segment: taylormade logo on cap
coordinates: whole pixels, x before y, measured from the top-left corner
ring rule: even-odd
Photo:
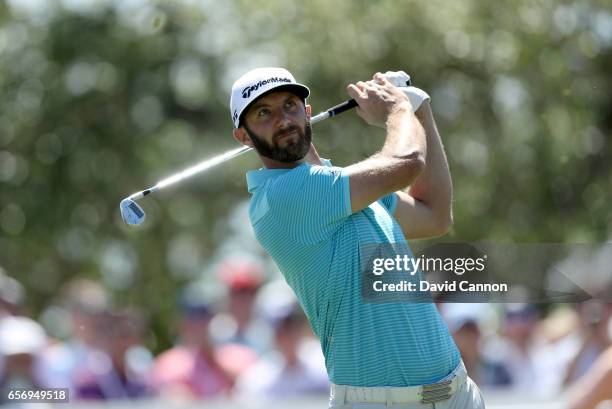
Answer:
[[[274,77],[266,80],[260,81],[257,84],[244,88],[242,92],[242,97],[245,98],[249,98],[251,94],[252,91],[257,91],[258,88],[263,85],[274,82],[279,82],[292,83],[291,79],[287,78],[282,78]]]
[[[249,71],[233,83],[230,101],[230,111],[232,115],[232,120],[236,129],[240,124],[240,118],[247,108],[260,96],[276,88],[281,87],[287,88],[287,91],[292,92],[304,99],[308,98],[310,91],[306,86],[298,83],[290,72],[284,68],[268,67],[266,68],[259,68]]]

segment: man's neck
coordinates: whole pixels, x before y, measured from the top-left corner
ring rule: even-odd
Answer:
[[[282,162],[267,158],[260,155],[260,158],[265,168],[270,169],[291,169],[301,165],[301,164],[308,163],[314,165],[323,165],[323,162],[320,157],[313,144],[311,144],[308,152],[305,157],[297,161],[293,162]]]

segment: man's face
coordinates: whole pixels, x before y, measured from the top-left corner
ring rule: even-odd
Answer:
[[[259,99],[248,109],[243,118],[242,125],[248,134],[257,152],[263,156],[280,162],[289,163],[301,160],[309,152],[312,136],[310,122],[306,115],[305,107],[301,98],[289,92],[276,92],[264,96]]]

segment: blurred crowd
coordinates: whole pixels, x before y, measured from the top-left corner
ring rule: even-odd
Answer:
[[[328,395],[329,385],[320,347],[291,291],[282,280],[270,280],[261,266],[255,263],[227,261],[219,266],[218,277],[225,295],[213,301],[190,286],[177,295],[176,328],[169,328],[175,343],[167,349],[153,352],[147,342],[150,326],[143,311],[133,308],[118,308],[112,304],[110,294],[99,282],[77,278],[63,286],[42,320],[24,315],[26,295],[20,283],[0,270],[0,384],[4,387],[64,387],[70,389],[70,399],[98,400],[156,398],[187,400],[218,398],[244,399]],[[438,304],[439,309],[459,348],[469,374],[485,390],[497,389],[533,395],[551,396],[569,390],[577,403],[572,408],[587,409],[587,399],[579,393],[612,390],[612,305],[592,300],[580,304],[545,306],[526,304]],[[52,336],[50,325],[65,326],[64,336]]]
[[[19,282],[5,274],[0,275],[0,386],[5,387],[34,388],[39,387],[62,387],[70,389],[70,399],[104,400],[160,397],[166,399],[191,400],[233,396],[239,398],[291,396],[328,393],[329,387],[322,353],[303,313],[288,287],[281,281],[266,281],[263,269],[256,263],[228,262],[221,265],[218,278],[224,289],[225,298],[212,300],[192,287],[187,287],[177,298],[177,316],[173,330],[174,345],[156,354],[147,346],[147,335],[150,331],[144,312],[133,308],[118,308],[112,305],[110,294],[99,282],[78,278],[68,283],[58,291],[58,297],[40,322],[23,314],[25,295]],[[64,325],[67,329],[64,338],[52,337],[47,325]]]

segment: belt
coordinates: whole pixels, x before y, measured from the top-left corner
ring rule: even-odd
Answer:
[[[426,404],[439,402],[448,399],[466,382],[467,374],[462,361],[458,367],[447,376],[441,380],[435,383],[417,386],[405,387],[360,387],[345,385],[340,385],[332,384],[330,401],[342,403],[385,403],[388,405],[395,403],[411,403],[418,402]]]

